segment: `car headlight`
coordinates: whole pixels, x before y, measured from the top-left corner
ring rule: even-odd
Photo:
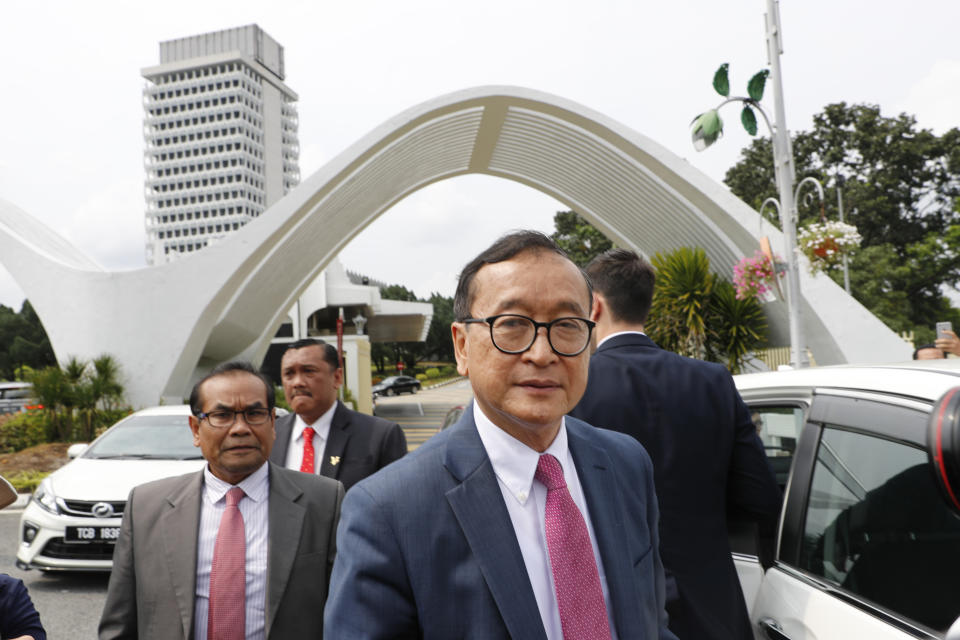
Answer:
[[[50,478],[46,478],[41,481],[39,486],[33,494],[33,500],[42,508],[53,514],[59,514],[59,509],[56,503],[56,497],[52,489],[52,485]]]

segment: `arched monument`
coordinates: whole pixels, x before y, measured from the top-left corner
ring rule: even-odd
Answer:
[[[648,254],[684,246],[702,246],[716,271],[728,277],[736,260],[756,250],[760,234],[770,236],[774,246],[783,246],[779,232],[723,187],[656,142],[596,112],[565,99],[524,88],[494,86],[469,89],[436,98],[401,113],[362,138],[254,220],[219,243],[170,264],[129,271],[107,271],[40,222],[12,204],[0,200],[0,260],[22,288],[44,324],[58,359],[114,354],[124,369],[129,399],[134,406],[181,401],[198,374],[222,361],[242,356],[258,362],[287,310],[326,264],[364,228],[402,198],[436,181],[477,172],[519,182],[548,194],[584,216],[618,244]],[[802,316],[811,351],[819,364],[900,360],[910,357],[908,345],[827,277],[802,274]],[[786,343],[787,319],[783,302],[768,305],[772,341]]]

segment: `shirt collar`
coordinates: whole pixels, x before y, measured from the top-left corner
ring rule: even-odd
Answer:
[[[240,487],[244,492],[245,496],[256,502],[260,502],[266,499],[269,492],[269,464],[265,462],[259,468],[236,485],[231,485],[212,474],[208,463],[204,468],[204,491],[210,502],[214,504],[224,499],[227,492],[234,486]]]
[[[326,442],[331,427],[333,414],[335,413],[339,401],[335,400],[329,409],[323,414],[311,425],[306,423],[300,415],[296,414],[293,428],[291,436],[293,441],[298,441],[302,439],[303,430],[308,426],[314,429],[315,434],[318,435]]]
[[[530,497],[534,477],[541,453],[529,447],[492,423],[481,410],[477,402],[473,402],[473,413],[478,432],[496,475],[522,506]],[[561,425],[556,437],[544,453],[554,455],[564,468],[569,464],[567,437],[565,426],[565,418],[561,418]]]
[[[597,348],[609,340],[616,337],[624,335],[647,335],[642,331],[620,331],[608,335],[601,340],[597,344]]]

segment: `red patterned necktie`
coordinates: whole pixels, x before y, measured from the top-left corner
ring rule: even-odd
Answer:
[[[545,516],[546,536],[564,640],[586,640],[611,639],[609,624],[597,566],[585,520],[568,491],[561,465],[553,455],[545,454],[540,456],[535,476],[547,489]]]
[[[306,427],[303,431],[303,454],[302,463],[300,468],[300,472],[315,473],[315,465],[314,458],[315,454],[313,442],[313,437],[316,431],[311,427]]]
[[[207,640],[243,640],[245,636],[245,531],[243,518],[237,504],[246,494],[238,487],[233,487],[226,493],[226,505],[220,523],[215,544],[210,576],[209,599],[209,609],[207,635]]]

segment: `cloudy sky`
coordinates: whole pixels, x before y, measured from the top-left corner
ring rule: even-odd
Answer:
[[[597,110],[652,138],[719,182],[749,140],[730,107],[726,139],[701,154],[690,145],[688,126],[694,115],[720,101],[709,85],[715,68],[730,61],[733,90],[742,93],[749,76],[767,65],[763,25],[766,0],[593,1],[577,2],[406,0],[231,2],[91,2],[7,2],[0,10],[0,54],[6,65],[0,90],[0,197],[32,214],[109,269],[132,269],[144,266],[143,211],[142,68],[159,63],[158,42],[256,22],[285,48],[287,84],[299,94],[301,174],[307,177],[364,134],[408,107],[455,90],[489,84],[519,85],[555,94]],[[846,0],[783,0],[780,12],[784,34],[783,70],[788,128],[809,129],[812,116],[830,102],[877,103],[887,116],[906,111],[938,134],[960,124],[960,52],[955,45],[960,3],[950,0]],[[435,184],[401,202],[366,229],[340,255],[345,266],[380,280],[405,284],[421,296],[453,293],[456,273],[466,261],[503,232],[520,226],[552,231],[552,215],[563,206],[532,189],[489,177],[471,176]],[[19,308],[24,295],[4,269],[0,255],[0,303]]]

